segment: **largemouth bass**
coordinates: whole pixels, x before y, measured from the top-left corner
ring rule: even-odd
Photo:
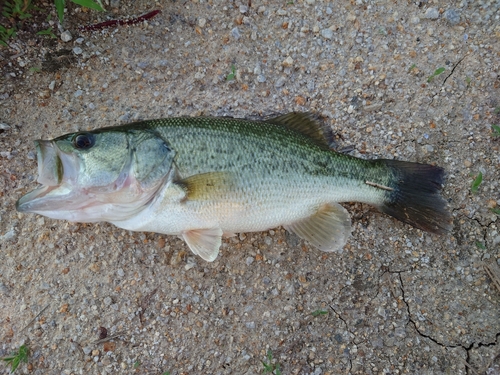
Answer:
[[[217,257],[223,236],[241,232],[263,231],[282,225],[324,252],[337,251],[345,245],[351,231],[350,215],[338,202],[354,201],[367,203],[400,220],[422,230],[439,234],[450,230],[450,216],[446,209],[446,203],[440,194],[444,180],[444,170],[436,166],[392,160],[364,160],[335,152],[328,147],[328,141],[311,114],[291,113],[276,118],[261,121],[227,118],[174,118],[139,122],[126,125],[68,134],[51,140],[36,140],[39,181],[42,186],[19,199],[16,205],[20,212],[33,212],[52,218],[80,222],[106,221],[126,230],[154,232],[181,236],[193,252],[209,262]]]

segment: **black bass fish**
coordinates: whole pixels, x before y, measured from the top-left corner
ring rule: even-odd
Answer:
[[[328,252],[339,250],[345,245],[351,231],[350,215],[338,202],[358,201],[373,205],[383,212],[424,231],[441,234],[451,229],[451,218],[446,209],[446,202],[440,195],[444,180],[444,169],[431,165],[384,159],[364,160],[332,151],[321,129],[310,114],[291,113],[276,118],[261,121],[227,118],[175,118],[146,121],[64,135],[53,140],[35,140],[38,156],[38,181],[42,186],[19,199],[16,205],[20,212],[33,212],[52,218],[80,222],[106,221],[126,230],[154,232],[181,236],[193,252],[209,262],[218,256],[222,236],[242,232],[262,231],[282,225],[321,250]]]

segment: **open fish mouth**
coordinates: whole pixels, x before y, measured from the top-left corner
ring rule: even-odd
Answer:
[[[39,140],[35,141],[37,151],[38,173],[37,181],[41,186],[20,198],[16,203],[16,207],[19,212],[27,212],[40,214],[55,219],[60,219],[78,222],[112,221],[130,217],[144,208],[154,197],[155,193],[163,183],[164,178],[160,180],[149,189],[144,189],[130,172],[130,161],[126,163],[115,179],[111,179],[102,185],[85,181],[86,164],[76,152],[64,152],[58,145],[57,140]]]
[[[85,196],[72,186],[77,174],[77,168],[78,162],[74,156],[61,152],[53,141],[41,140],[37,140],[35,143],[37,151],[38,173],[37,182],[43,185],[19,199],[16,204],[17,210],[21,212],[30,212],[46,214],[48,210],[51,211],[71,208],[77,206],[85,200]]]

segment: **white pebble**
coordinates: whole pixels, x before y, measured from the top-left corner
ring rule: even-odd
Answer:
[[[333,31],[330,29],[325,29],[321,30],[321,35],[326,39],[331,39],[333,36]]]
[[[425,18],[430,19],[438,19],[439,15],[439,11],[435,8],[431,8],[433,7],[427,9],[425,14]]]
[[[72,40],[72,36],[70,32],[68,31],[63,31],[65,32],[61,33],[61,39],[63,42],[67,42],[71,40]]]

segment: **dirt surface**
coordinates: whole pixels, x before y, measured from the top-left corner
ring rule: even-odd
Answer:
[[[32,31],[22,31],[0,50],[0,221],[0,357],[27,342],[31,351],[29,365],[21,364],[18,374],[256,374],[279,365],[281,374],[500,374],[500,288],[495,282],[500,256],[499,204],[500,140],[490,126],[500,123],[500,3],[496,1],[357,1],[189,1],[112,1],[105,14],[69,7],[63,29],[53,25],[57,40],[34,35]],[[37,166],[33,139],[49,139],[68,132],[161,117],[211,115],[246,117],[291,111],[313,111],[336,133],[337,148],[363,158],[381,157],[438,164],[449,172],[444,192],[454,219],[454,230],[447,236],[429,235],[394,220],[363,204],[346,204],[354,222],[352,236],[341,254],[323,254],[279,227],[264,233],[246,233],[225,240],[219,257],[211,264],[193,256],[180,238],[121,230],[109,224],[77,224],[16,212],[15,201],[36,186]],[[79,31],[78,27],[111,19],[136,17],[157,9],[162,12],[146,22],[91,31]],[[475,194],[471,191],[473,179],[481,172],[483,180]],[[73,39],[61,41],[62,31],[69,31]],[[42,17],[40,29],[50,26]],[[429,79],[442,66],[445,71]]]

